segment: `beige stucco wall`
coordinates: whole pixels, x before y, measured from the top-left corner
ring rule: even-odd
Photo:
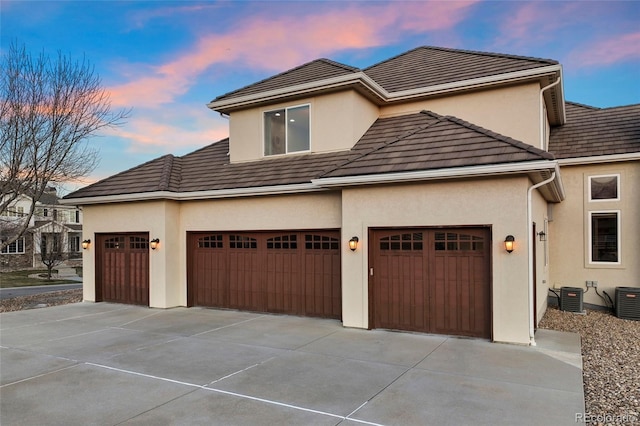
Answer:
[[[460,94],[414,102],[381,107],[380,112],[381,116],[392,116],[429,110],[442,115],[451,115],[501,134],[538,147],[540,146],[540,88],[538,83],[528,83],[519,85]]]
[[[95,301],[95,233],[148,232],[151,239],[160,238],[160,247],[150,252],[150,307],[166,308],[186,305],[187,298],[186,289],[186,235],[187,231],[199,231],[311,229],[339,229],[341,224],[341,205],[340,194],[335,191],[300,195],[272,196],[218,200],[177,202],[170,201],[137,202],[84,206],[85,222],[83,232],[83,239],[91,238],[93,245],[83,252],[84,273],[83,290],[85,301]]]
[[[179,208],[178,203],[169,201],[149,201],[132,203],[118,203],[103,205],[88,205],[84,207],[83,239],[91,239],[92,243],[89,249],[83,251],[83,290],[84,300],[95,301],[95,253],[96,233],[127,232],[148,232],[150,239],[159,238],[161,242],[159,248],[150,252],[149,260],[150,266],[150,307],[166,307],[175,306],[173,300],[181,290],[174,267],[176,258],[181,257],[180,246],[176,244],[177,229],[176,225],[179,221]]]
[[[310,149],[313,153],[345,150],[350,149],[373,123],[378,117],[378,107],[353,90],[306,98],[284,103],[273,104],[266,107],[254,108],[231,113],[229,120],[230,144],[230,158],[231,162],[251,161],[264,159],[263,112],[280,108],[308,104],[310,105]]]
[[[553,206],[549,227],[551,244],[550,278],[552,286],[558,289],[563,286],[580,287],[586,288],[585,281],[598,281],[598,292],[606,291],[613,299],[616,286],[640,287],[640,161],[579,166],[563,166],[561,170],[566,193],[566,200],[560,204]],[[589,262],[589,212],[602,210],[619,211],[621,224],[621,261],[619,265],[594,265]],[[620,201],[588,202],[588,176],[612,174],[620,174]],[[584,296],[584,302],[593,304],[604,305],[604,301],[591,288]]]
[[[345,326],[366,328],[368,324],[368,229],[374,227],[488,225],[492,227],[492,273],[493,283],[492,318],[493,340],[529,344],[528,299],[528,278],[526,206],[529,181],[526,177],[469,181],[445,182],[433,182],[426,184],[396,185],[347,189],[343,190],[342,207],[342,225],[343,239],[355,235],[361,239],[360,249],[353,253],[343,244],[342,281],[343,322]],[[511,233],[516,238],[515,251],[509,255],[504,249],[504,238]]]

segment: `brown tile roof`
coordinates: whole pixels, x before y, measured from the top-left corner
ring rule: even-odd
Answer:
[[[317,81],[352,73],[358,72],[359,69],[327,59],[318,59],[284,72],[231,92],[222,95],[215,98],[212,102],[240,97],[266,91],[288,87],[295,85]]]
[[[559,159],[593,156],[634,153],[640,152],[640,104],[602,109],[575,103],[567,102],[566,107],[567,122],[562,126],[552,128],[550,133],[549,150]]]
[[[353,151],[360,154],[322,177],[334,177],[428,170],[447,168],[497,164],[554,159],[553,155],[532,146],[487,130],[451,116],[441,116],[431,112],[424,111],[421,113],[377,120],[357,144]],[[388,129],[406,129],[405,132],[393,132]]]
[[[389,92],[395,92],[496,75],[559,64],[553,60],[493,53],[433,47],[419,47],[364,69],[364,72]]]
[[[319,59],[268,78],[235,91],[230,92],[215,98],[212,102],[228,100],[271,90],[288,88],[295,85],[317,81],[362,71],[389,92],[395,92],[501,74],[538,68],[559,63],[553,60],[511,55],[434,47],[419,47],[369,67],[363,70],[326,59]]]
[[[176,192],[193,192],[309,183],[317,178],[469,166],[549,159],[553,156],[528,145],[478,127],[453,117],[445,117],[429,112],[424,112],[405,116],[378,119],[365,134],[352,150],[331,153],[293,155],[241,163],[230,163],[228,153],[228,138],[181,157],[167,155],[108,178],[69,194],[64,198],[81,198],[163,191]]]

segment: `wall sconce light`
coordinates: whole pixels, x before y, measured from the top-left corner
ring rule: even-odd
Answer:
[[[89,239],[87,239],[82,241],[82,248],[86,250],[89,246],[91,244],[91,240]]]
[[[504,242],[505,242],[505,250],[509,253],[513,252],[514,248],[514,243],[515,239],[513,235],[507,235]]]
[[[353,236],[349,241],[349,248],[353,251],[354,251],[358,248],[357,247],[359,240],[357,236]]]
[[[547,240],[547,236],[545,232],[543,231],[542,231],[538,233],[539,239],[540,242],[545,241]]]
[[[157,248],[160,241],[158,238],[156,238],[150,241],[150,246],[152,250],[155,250]]]

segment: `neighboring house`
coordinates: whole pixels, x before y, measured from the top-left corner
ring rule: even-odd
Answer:
[[[49,251],[61,244],[60,251],[65,260],[74,260],[81,261],[82,212],[77,207],[61,205],[55,189],[50,187],[42,195],[36,203],[34,214],[31,218],[26,233],[2,250],[0,254],[0,266],[4,269],[43,267],[41,256],[42,247],[48,247]],[[16,226],[23,222],[28,215],[33,198],[27,194],[22,194],[16,200],[0,217],[0,237],[4,242],[10,237]]]
[[[84,300],[143,304],[153,307],[204,306],[338,318],[348,327],[394,329],[481,337],[504,342],[534,344],[534,331],[547,306],[548,287],[585,286],[585,280],[598,280],[600,290],[640,285],[640,200],[640,106],[599,109],[564,102],[561,64],[552,60],[423,46],[362,70],[322,58],[214,99],[208,107],[229,117],[230,137],[181,157],[166,155],[69,194],[62,202],[84,208],[84,238],[93,242],[84,253]],[[603,303],[593,291],[586,293],[587,303]]]

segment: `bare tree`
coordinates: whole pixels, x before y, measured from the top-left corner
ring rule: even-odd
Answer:
[[[53,220],[43,227],[40,235],[39,248],[41,261],[47,268],[47,276],[48,280],[52,280],[52,272],[55,267],[63,263],[68,257],[68,242],[67,233],[64,232],[63,225]]]
[[[29,211],[25,211],[18,227],[13,219],[12,235],[0,243],[0,250],[23,235],[34,212],[36,203],[48,186],[75,180],[88,175],[97,165],[98,153],[96,149],[88,145],[88,138],[97,135],[100,130],[120,125],[129,113],[128,109],[112,112],[108,94],[101,85],[101,80],[87,60],[75,61],[59,52],[53,60],[43,52],[34,57],[25,48],[13,43],[2,57],[0,76],[0,219],[23,193],[32,199]]]

